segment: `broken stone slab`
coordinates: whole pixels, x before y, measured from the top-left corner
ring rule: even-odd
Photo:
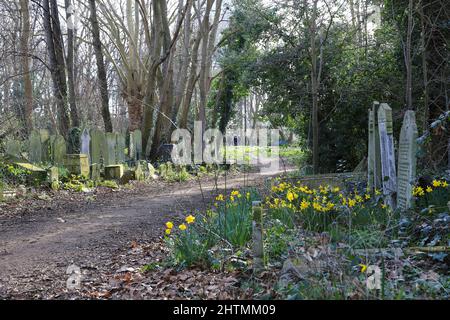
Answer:
[[[30,174],[30,178],[36,183],[42,183],[46,181],[47,177],[47,171],[35,165],[28,163],[14,163],[14,165],[22,169],[23,169],[27,170]]]
[[[65,158],[65,162],[64,164],[69,173],[76,175],[80,175],[86,178],[89,178],[90,174],[90,169],[89,164],[88,155],[82,154],[67,154]]]
[[[110,165],[105,167],[105,179],[110,180],[117,180],[121,179],[124,174],[124,167],[122,164],[119,164],[115,165]]]

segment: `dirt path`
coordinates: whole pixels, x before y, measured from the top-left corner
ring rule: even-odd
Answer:
[[[113,261],[115,256],[123,253],[124,248],[129,248],[131,241],[143,242],[156,241],[161,235],[164,224],[168,219],[173,220],[197,208],[201,209],[204,203],[210,201],[216,188],[214,181],[204,182],[200,190],[199,184],[192,181],[186,184],[143,186],[134,193],[125,197],[116,197],[120,192],[110,194],[101,204],[93,202],[79,208],[72,208],[70,202],[55,212],[33,212],[17,219],[9,217],[0,218],[0,297],[29,297],[31,292],[47,289],[55,284],[55,277],[61,278],[69,264],[75,264],[83,268],[97,268],[106,266]],[[246,176],[239,176],[227,179],[226,188],[262,184],[268,176],[253,173]],[[222,176],[218,182],[219,189],[225,188],[225,180]],[[271,175],[277,175],[282,172],[278,172]],[[63,280],[59,279],[59,286]]]

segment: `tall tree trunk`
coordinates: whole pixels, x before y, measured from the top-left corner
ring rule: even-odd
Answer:
[[[49,64],[51,73],[58,112],[58,123],[60,135],[67,137],[70,124],[67,106],[67,89],[65,72],[64,53],[61,30],[60,26],[57,2],[56,0],[43,0],[43,5],[44,29],[45,33],[49,58]]]
[[[422,130],[424,132],[428,130],[429,106],[428,80],[428,72],[427,59],[426,52],[427,54],[426,45],[426,30],[424,13],[423,9],[424,5],[424,0],[422,0],[419,6],[421,23],[421,49],[422,65],[423,87],[423,98],[424,102],[423,107],[424,107],[423,114]]]
[[[313,169],[315,174],[319,173],[319,130],[318,111],[319,107],[318,102],[318,74],[317,65],[318,55],[316,43],[317,31],[316,19],[317,15],[317,4],[318,0],[314,0],[313,5],[312,15],[310,20],[311,26],[310,36],[311,38],[311,82],[312,104],[312,120],[313,142]]]
[[[21,41],[20,39],[22,69],[23,77],[25,98],[24,109],[24,127],[26,134],[29,134],[33,128],[32,116],[33,108],[33,93],[32,82],[30,72],[29,44],[30,34],[30,23],[29,4],[29,0],[20,0],[21,20]]]
[[[98,80],[100,85],[100,91],[102,107],[101,110],[102,115],[105,129],[106,132],[112,132],[113,128],[111,118],[109,107],[109,103],[108,86],[107,77],[103,54],[98,21],[97,17],[96,6],[95,0],[89,0],[90,10],[91,12],[90,19],[92,30],[93,42],[93,46],[96,58]]]
[[[70,115],[73,127],[79,127],[80,123],[78,111],[76,103],[75,83],[74,66],[74,56],[75,52],[74,41],[74,37],[76,30],[75,19],[74,15],[75,13],[74,8],[72,5],[71,0],[65,0],[65,4],[67,24],[67,51],[66,62],[67,66],[68,90],[69,97]]]
[[[413,109],[412,98],[412,72],[411,49],[412,34],[413,24],[413,0],[409,0],[408,9],[408,19],[407,36],[404,57],[405,55],[406,78],[406,107],[409,111]]]

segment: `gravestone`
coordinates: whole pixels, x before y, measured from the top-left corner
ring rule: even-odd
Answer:
[[[105,169],[105,179],[112,180],[114,180],[121,179],[124,174],[124,169],[123,165],[119,164],[120,165],[114,165],[106,166]]]
[[[397,182],[396,173],[395,156],[393,134],[392,109],[386,104],[384,103],[380,105],[378,112],[378,125],[380,144],[381,165],[382,179],[383,193],[385,197],[386,204],[388,205],[394,210],[396,203]]]
[[[64,161],[67,149],[65,140],[63,136],[59,135],[55,135],[50,138],[51,144],[51,159],[54,165],[61,166],[64,164]]]
[[[125,161],[125,157],[126,141],[125,137],[123,134],[119,133],[118,135],[117,133],[116,152],[116,159],[117,163],[124,163]]]
[[[8,140],[6,143],[6,154],[14,157],[19,158],[21,157],[21,144],[19,141],[15,140]]]
[[[42,152],[41,137],[39,131],[35,130],[34,130],[30,133],[29,140],[29,161],[33,163],[38,163],[42,162]]]
[[[264,268],[265,256],[263,242],[263,233],[264,235],[263,226],[263,210],[260,201],[254,201],[252,204],[252,212],[253,216],[252,227],[252,244],[253,266],[253,274],[258,275]]]
[[[380,141],[379,136],[378,120],[377,116],[379,108],[379,102],[375,101],[371,109],[369,109],[369,126],[368,155],[367,163],[368,167],[368,186],[369,190],[380,189],[382,188],[381,167]]]
[[[82,133],[81,138],[81,154],[85,154],[88,155],[88,159],[89,161],[91,160],[90,155],[90,142],[91,138],[89,132],[89,130],[85,128]]]
[[[94,164],[105,164],[106,148],[107,150],[106,143],[106,138],[104,133],[98,130],[94,129],[95,130],[91,130],[90,135],[91,139],[90,148],[91,163]]]
[[[134,132],[130,132],[129,135],[128,153],[129,159],[133,162],[137,160],[136,153],[136,147],[135,136]]]
[[[51,159],[51,147],[50,134],[48,130],[46,129],[41,129],[40,131],[39,129],[41,143],[42,149],[42,161],[45,162],[49,162]]]
[[[59,171],[58,167],[51,167],[48,171],[48,177],[51,188],[56,191],[59,189]]]
[[[91,180],[95,182],[97,182],[101,180],[101,165],[96,163],[91,165]]]
[[[65,162],[64,165],[69,172],[70,173],[76,175],[80,175],[86,178],[89,178],[90,174],[90,170],[89,163],[87,155],[83,154],[67,154],[65,158]]]
[[[142,140],[142,132],[139,130],[135,130],[134,133],[134,141],[136,153],[136,160],[140,160],[143,159],[143,155]]]
[[[398,181],[397,204],[398,208],[405,210],[411,208],[412,200],[412,192],[413,186],[416,176],[416,166],[417,160],[416,156],[417,150],[417,145],[418,131],[414,111],[408,110],[404,116],[403,124],[401,129],[399,145],[398,166]]]
[[[81,150],[81,129],[76,127],[70,129],[68,135],[68,139],[67,148],[68,146],[67,153],[70,154],[80,154]]]
[[[106,166],[117,164],[116,157],[116,150],[117,138],[115,133],[108,133],[110,132],[106,133],[106,140],[107,152],[105,158],[105,165],[108,165]]]

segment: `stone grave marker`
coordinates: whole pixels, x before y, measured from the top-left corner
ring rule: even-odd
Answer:
[[[106,133],[106,137],[107,153],[105,159],[105,165],[112,165],[117,164],[116,157],[116,150],[117,138],[115,133],[108,133],[110,132]]]
[[[89,132],[89,130],[85,128],[82,133],[81,138],[81,154],[85,154],[88,155],[89,162],[91,160],[90,155],[90,142],[91,138]]]
[[[91,165],[91,180],[95,182],[97,182],[101,180],[101,165],[96,163],[95,163]]]
[[[80,175],[86,178],[89,178],[90,174],[90,168],[88,159],[87,155],[83,154],[67,154],[65,158],[65,162],[64,164],[67,170],[72,174],[76,175]]]
[[[124,163],[125,161],[125,155],[126,143],[126,139],[124,135],[120,133],[118,135],[117,133],[116,152],[116,159],[117,163]]]
[[[398,161],[398,181],[397,204],[398,208],[405,210],[411,208],[412,202],[412,190],[416,175],[416,168],[417,160],[416,156],[417,150],[417,145],[418,131],[416,123],[415,112],[410,110],[405,113],[400,135]]]
[[[56,191],[59,189],[59,171],[58,167],[51,167],[48,171],[48,177],[51,188]]]
[[[53,164],[58,166],[64,164],[64,161],[67,149],[65,140],[63,136],[59,135],[55,135],[50,138],[51,144],[51,156]]]
[[[70,129],[68,135],[68,139],[67,148],[68,146],[67,153],[70,154],[80,154],[81,150],[81,129],[76,127]]]
[[[395,159],[393,133],[392,110],[386,103],[381,103],[378,112],[378,125],[380,144],[381,165],[382,179],[383,193],[385,196],[386,202],[390,207],[394,209],[396,204],[397,181]]]
[[[135,130],[134,133],[134,141],[136,153],[136,160],[140,160],[143,159],[143,155],[142,138],[142,132],[139,130]]]
[[[124,174],[124,166],[120,164],[116,165],[105,166],[105,179],[112,180],[114,180],[121,179]]]
[[[136,145],[134,132],[130,132],[129,135],[128,155],[132,162],[136,161],[137,157],[136,152]]]
[[[369,111],[369,124],[368,155],[367,161],[368,171],[368,186],[369,190],[382,189],[381,168],[380,143],[378,125],[378,120],[377,116],[379,107],[379,102],[374,102],[372,107]]]
[[[8,140],[6,143],[6,154],[14,157],[19,158],[21,157],[21,143],[17,140]]]
[[[51,159],[51,149],[50,132],[46,129],[42,129],[40,130],[39,130],[41,142],[42,150],[42,161],[45,162],[49,162]]]
[[[42,162],[42,152],[41,137],[39,131],[35,130],[34,130],[30,133],[29,140],[29,161],[33,163],[38,163]]]
[[[93,164],[97,163],[98,164],[105,164],[106,150],[106,138],[104,133],[98,130],[94,129],[90,132],[91,141],[90,145],[90,149],[91,163]]]

